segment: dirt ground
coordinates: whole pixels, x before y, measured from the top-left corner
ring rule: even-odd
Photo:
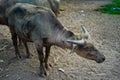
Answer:
[[[120,16],[118,15],[114,15],[104,14],[96,11],[94,10],[105,4],[111,2],[111,0],[100,0],[102,1],[96,0],[85,0],[87,1],[81,0],[83,1],[77,0],[72,0],[74,1],[69,1],[69,3],[62,2],[61,6],[65,8],[67,10],[63,12],[62,11],[58,18],[60,21],[65,27],[73,32],[78,36],[81,32],[80,25],[84,24],[90,33],[92,41],[94,41],[94,43],[105,56],[106,57],[106,61],[100,64],[96,63],[96,62],[79,57],[76,53],[70,54],[70,50],[66,49],[62,49],[58,47],[54,46],[52,47],[51,54],[49,60],[52,64],[52,68],[48,73],[48,77],[44,78],[39,77],[39,62],[35,47],[33,43],[29,43],[30,52],[33,54],[33,57],[30,59],[25,58],[26,54],[24,50],[21,50],[22,58],[20,61],[13,57],[15,57],[14,49],[12,43],[10,33],[7,26],[0,25],[0,80],[120,80]],[[62,69],[65,71],[63,72],[58,69]]]

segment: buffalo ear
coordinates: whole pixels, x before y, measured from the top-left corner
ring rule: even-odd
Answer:
[[[89,37],[89,33],[85,27],[86,26],[81,25],[82,33],[83,33],[82,36],[83,39],[88,39]]]

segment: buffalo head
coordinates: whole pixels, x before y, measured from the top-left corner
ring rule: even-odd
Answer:
[[[77,53],[78,55],[88,59],[96,61],[97,63],[101,63],[104,62],[105,58],[105,56],[101,53],[99,51],[92,43],[88,42],[90,40],[86,40],[89,38],[89,34],[85,27],[84,26],[80,26],[82,27],[82,30],[84,34],[83,38],[80,40],[66,40],[69,42],[73,44],[72,51],[73,53],[73,51]]]

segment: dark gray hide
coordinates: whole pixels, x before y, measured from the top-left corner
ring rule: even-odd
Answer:
[[[33,4],[39,6],[43,6],[49,8],[54,12],[57,13],[55,12],[59,11],[59,6],[60,0],[7,0],[6,3],[6,7],[8,7],[12,6],[16,3],[26,3]]]
[[[10,7],[15,5],[17,3],[26,3],[33,4],[39,6],[41,6],[49,8],[54,12],[56,16],[59,14],[59,8],[60,0],[0,0],[0,24],[4,24],[7,25],[7,19],[6,14],[9,10]]]
[[[37,39],[36,38],[40,39],[43,38],[48,38],[50,42],[54,43],[54,42],[58,41],[56,42],[61,42],[60,37],[63,41],[64,39],[63,37],[68,37],[69,35],[67,36],[66,33],[70,34],[74,34],[70,32],[66,32],[66,31],[59,21],[56,18],[53,12],[50,10],[46,8],[40,7],[38,7],[34,5],[30,5],[26,3],[27,4],[23,3],[25,4],[21,3],[19,3],[17,4],[13,7],[12,8],[8,14],[8,18],[9,24],[10,26],[14,26],[17,33],[19,35],[23,38],[25,38],[29,35],[34,37],[31,37],[32,42],[33,41]]]

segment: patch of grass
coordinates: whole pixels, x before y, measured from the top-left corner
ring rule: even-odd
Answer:
[[[102,7],[104,8],[97,10],[104,13],[112,14],[115,14],[120,15],[120,0],[114,0],[113,4],[107,4],[104,6]]]

